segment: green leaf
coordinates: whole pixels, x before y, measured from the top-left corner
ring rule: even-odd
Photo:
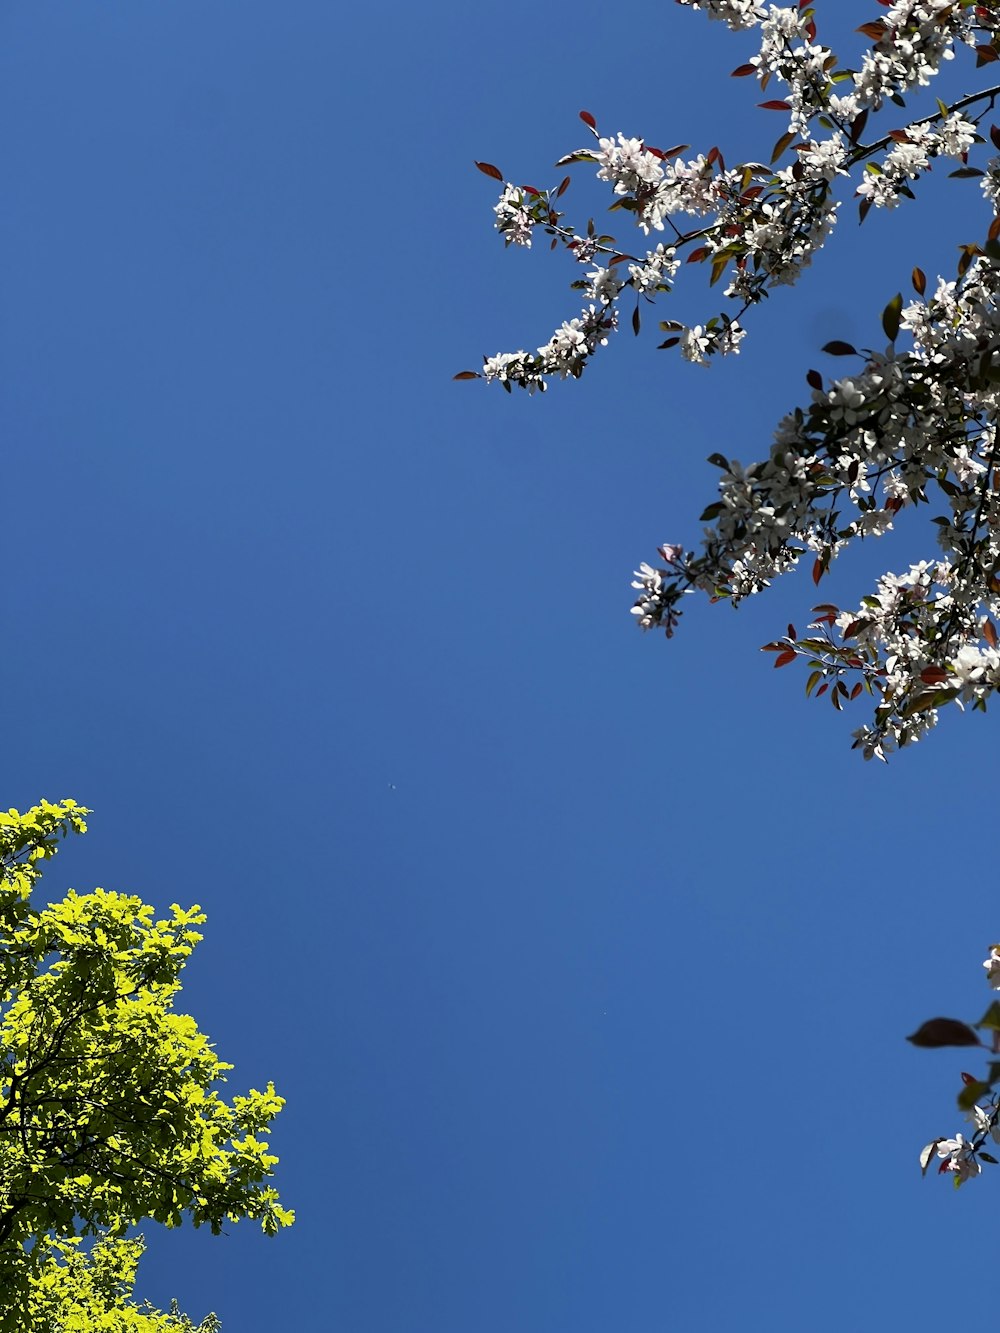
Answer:
[[[957,1100],[958,1108],[965,1113],[989,1094],[990,1089],[988,1084],[978,1081],[974,1081],[964,1087],[958,1096]]]
[[[902,293],[897,293],[889,302],[882,313],[882,325],[886,335],[891,342],[895,341],[899,331],[902,306]]]

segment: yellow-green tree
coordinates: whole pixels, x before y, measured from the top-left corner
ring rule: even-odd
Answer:
[[[198,907],[173,906],[163,920],[137,897],[101,889],[38,906],[32,896],[44,863],[68,832],[85,832],[87,809],[66,801],[0,814],[0,1332],[62,1326],[29,1320],[55,1267],[96,1261],[61,1243],[93,1236],[120,1240],[128,1228],[149,1219],[174,1227],[186,1216],[218,1233],[225,1222],[252,1217],[271,1235],[293,1220],[269,1182],[276,1161],[264,1136],[283,1103],[272,1087],[224,1100],[218,1088],[228,1070],[191,1017],[173,1010],[183,967],[201,936],[196,928],[206,919]],[[127,1283],[128,1257],[123,1249],[118,1261]],[[106,1327],[143,1330],[143,1324],[118,1323]]]
[[[145,1245],[142,1237],[128,1239],[106,1236],[96,1241],[88,1251],[81,1250],[79,1239],[49,1242],[46,1259],[30,1278],[25,1327],[40,1333],[219,1333],[222,1324],[213,1313],[197,1325],[179,1311],[175,1302],[169,1312],[158,1311],[147,1302],[135,1304],[133,1293],[136,1269]]]

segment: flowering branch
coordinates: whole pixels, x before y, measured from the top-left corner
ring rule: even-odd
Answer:
[[[981,1080],[968,1073],[962,1072],[963,1089],[958,1096],[958,1105],[975,1127],[970,1140],[960,1132],[950,1138],[936,1137],[920,1152],[920,1165],[924,1175],[935,1156],[940,1162],[938,1173],[951,1173],[956,1187],[981,1173],[982,1163],[1000,1164],[984,1147],[989,1139],[1000,1145],[1000,1093],[993,1091],[1000,1082],[1000,1059],[990,1060],[987,1076]],[[984,1047],[993,1055],[1000,1055],[1000,1002],[994,1000],[979,1023],[972,1026],[950,1018],[935,1018],[924,1023],[907,1040],[919,1048],[933,1048],[949,1046]],[[1000,991],[1000,946],[993,945],[984,965],[991,988]],[[992,1039],[987,1046],[977,1034],[976,1029],[987,1031]]]
[[[571,180],[548,192],[505,184],[495,222],[508,245],[529,246],[538,228],[592,270],[574,283],[588,304],[535,352],[500,353],[459,377],[543,390],[551,377],[576,378],[616,328],[622,293],[634,291],[633,330],[640,330],[640,304],[671,292],[683,261],[709,265],[711,285],[728,275],[725,293],[737,305],[693,327],[662,320],[663,348],[678,346],[686,359],[705,366],[716,353],[739,352],[745,314],[776,286],[794,283],[835,226],[839,182],[863,168],[854,188],[862,222],[872,207],[894,208],[938,157],[955,159],[957,177],[976,177],[994,215],[983,243],[964,244],[954,280],[941,280],[930,297],[922,270],[913,271],[914,302],[896,294],[882,312],[885,351],[828,342],[825,353],[859,358],[855,374],[828,381],[814,369],[806,376],[813,398],[779,423],[769,458],[746,466],[716,453],[709,460],[723,472],[698,552],[664,544],[662,565],[640,565],[633,613],[641,627],[675,632],[683,597],[694,590],[737,604],[810,555],[816,585],[849,542],[889,533],[899,510],[941,499],[944,512],[933,515],[941,555],[882,578],[856,611],[821,602],[805,638],[790,634],[766,646],[779,668],[802,656],[810,665],[807,694],[828,695],[836,708],[864,693],[874,700],[874,720],[855,732],[855,746],[869,759],[923,737],[946,702],[981,709],[1000,684],[1000,473],[996,457],[1000,375],[1000,156],[970,167],[969,152],[987,140],[978,128],[1000,94],[1000,84],[976,91],[871,141],[862,141],[869,118],[930,81],[963,45],[975,51],[977,68],[1000,60],[1000,13],[970,0],[900,0],[859,30],[872,40],[857,71],[842,67],[831,49],[819,43],[812,6],[767,8],[751,0],[677,0],[739,30],[759,29],[760,50],[733,75],[783,83],[786,96],[761,105],[788,113],[788,128],[775,145],[769,166],[750,161],[728,169],[718,147],[685,161],[686,144],[664,152],[636,138],[602,138],[590,113],[580,113],[598,143],[562,158],[559,166],[589,161],[645,235],[670,228],[671,241],[635,257],[589,222],[583,235],[567,225],[556,206]],[[502,181],[500,170],[482,162],[479,169]],[[988,133],[1000,151],[1000,129]],[[896,347],[901,332],[912,346]]]

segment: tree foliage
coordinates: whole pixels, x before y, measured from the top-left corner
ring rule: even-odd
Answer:
[[[172,1303],[170,1312],[162,1312],[146,1302],[135,1304],[133,1292],[137,1265],[145,1247],[142,1236],[128,1239],[107,1235],[99,1238],[88,1251],[82,1250],[79,1238],[47,1242],[45,1262],[38,1266],[29,1279],[26,1322],[22,1327],[53,1333],[173,1333],[219,1333],[222,1324],[213,1313],[196,1325]]]
[[[182,969],[199,939],[204,913],[174,904],[162,920],[136,896],[99,889],[42,905],[34,897],[42,867],[68,832],[84,833],[87,810],[70,801],[0,814],[0,1310],[0,1331],[26,1328],[30,1309],[69,1272],[87,1271],[90,1283],[127,1282],[134,1252],[102,1241],[87,1261],[72,1246],[77,1237],[118,1237],[145,1219],[176,1227],[185,1216],[217,1233],[225,1223],[251,1217],[270,1235],[293,1220],[269,1182],[276,1161],[264,1136],[284,1103],[271,1086],[226,1100],[218,1089],[231,1065],[222,1062],[192,1017],[174,1010]]]

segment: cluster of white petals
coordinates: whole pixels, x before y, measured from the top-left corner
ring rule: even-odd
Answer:
[[[765,14],[765,6],[753,0],[677,0],[682,4],[687,5],[694,9],[704,11],[710,19],[722,20],[735,30],[750,28],[762,22]]]
[[[508,184],[494,208],[496,216],[496,227],[504,237],[506,243],[511,243],[530,248],[532,239],[532,231],[535,221],[528,206],[524,192],[516,187]]]

